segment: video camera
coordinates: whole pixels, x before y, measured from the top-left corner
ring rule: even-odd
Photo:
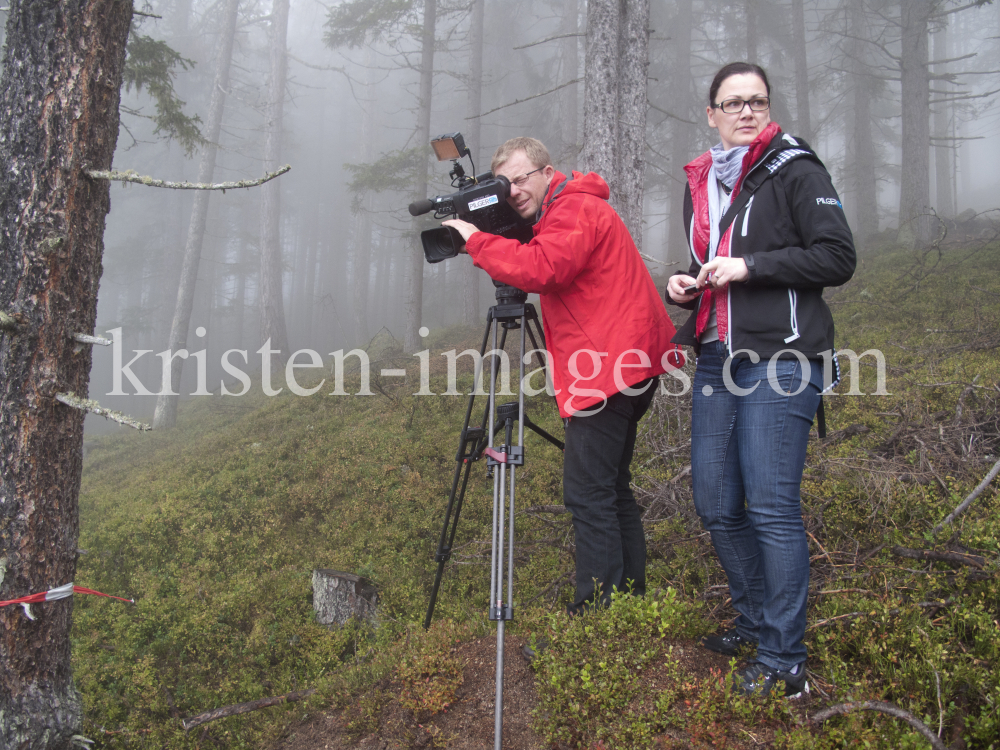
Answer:
[[[482,231],[522,242],[528,242],[532,236],[532,223],[521,218],[507,202],[510,192],[510,183],[506,177],[493,175],[490,171],[471,177],[467,176],[459,160],[467,155],[475,173],[475,165],[461,133],[456,132],[433,139],[431,145],[439,161],[453,160],[453,167],[449,174],[457,193],[413,202],[407,207],[412,217],[434,211],[434,219],[442,219],[453,215],[474,225]],[[457,255],[464,241],[459,232],[449,227],[440,227],[423,231],[420,236],[427,263],[437,263]]]

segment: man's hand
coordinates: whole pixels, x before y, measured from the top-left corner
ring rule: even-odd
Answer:
[[[721,289],[733,282],[740,282],[748,279],[749,273],[745,262],[742,258],[718,257],[702,265],[697,280],[698,287],[708,286],[715,289]]]
[[[463,239],[467,242],[472,235],[480,231],[476,226],[468,222],[458,219],[452,219],[441,222],[443,225],[454,229],[460,233]],[[458,251],[462,253],[468,253],[464,244]]]

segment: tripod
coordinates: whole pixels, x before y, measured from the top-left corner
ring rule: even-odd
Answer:
[[[469,399],[456,457],[456,465],[435,560],[438,564],[424,624],[425,629],[430,626],[445,565],[450,558],[472,465],[483,456],[487,457],[487,476],[493,479],[492,538],[489,619],[497,622],[497,640],[494,750],[501,750],[502,736],[504,642],[505,621],[513,620],[514,609],[513,598],[515,490],[515,467],[524,465],[524,428],[528,427],[562,450],[564,443],[530,421],[525,411],[523,384],[524,380],[526,335],[534,348],[539,350],[538,341],[544,339],[534,306],[526,302],[528,294],[513,287],[495,283],[497,304],[490,308],[479,354],[481,362],[492,334],[491,369],[488,400],[478,427],[470,427],[476,395],[474,387]],[[518,401],[496,405],[497,360],[505,345],[508,331],[520,331],[518,357]],[[494,446],[494,440],[502,430],[503,442]],[[517,425],[516,443],[513,438],[515,421]]]

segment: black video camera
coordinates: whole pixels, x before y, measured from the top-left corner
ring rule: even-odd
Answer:
[[[521,218],[507,202],[510,192],[510,184],[505,176],[493,176],[491,171],[469,178],[458,160],[467,155],[472,163],[471,152],[466,146],[462,135],[456,132],[433,139],[431,144],[439,161],[453,159],[453,167],[449,174],[457,193],[413,202],[407,207],[412,217],[434,211],[434,218],[441,219],[454,215],[474,225],[482,231],[527,243],[532,237],[532,223]],[[437,263],[457,255],[464,241],[459,232],[449,227],[440,227],[423,231],[421,237],[426,262]]]

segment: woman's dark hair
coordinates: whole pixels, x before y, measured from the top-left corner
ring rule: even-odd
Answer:
[[[748,74],[752,74],[761,78],[765,85],[768,96],[770,96],[770,86],[766,73],[763,68],[753,63],[741,62],[733,62],[726,65],[719,70],[714,77],[711,84],[709,99],[710,105],[716,105],[715,99],[722,84],[727,78],[735,75]]]

